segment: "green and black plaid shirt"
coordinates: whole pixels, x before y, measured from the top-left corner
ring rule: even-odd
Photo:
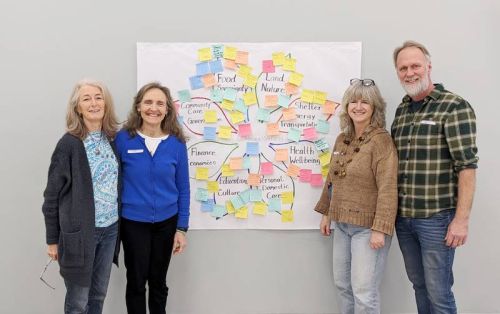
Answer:
[[[476,124],[474,111],[468,102],[459,96],[448,91],[440,84],[436,84],[434,90],[424,99],[423,104],[416,112],[412,110],[410,96],[405,96],[397,109],[391,130],[398,152],[399,160],[398,182],[399,210],[398,214],[404,217],[425,218],[443,210],[456,208],[458,185],[458,172],[467,168],[477,168]]]

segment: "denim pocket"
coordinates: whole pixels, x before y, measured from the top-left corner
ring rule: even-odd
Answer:
[[[455,213],[455,211],[451,209],[447,209],[449,210],[444,210],[437,213],[431,216],[432,220],[439,224],[442,227],[446,229],[453,218]]]
[[[68,267],[79,267],[83,266],[84,262],[84,252],[83,237],[81,231],[71,233],[61,232],[61,237],[59,245],[59,261],[61,266]]]

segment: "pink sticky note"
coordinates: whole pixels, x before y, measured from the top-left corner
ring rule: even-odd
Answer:
[[[323,178],[322,174],[311,174],[311,182],[310,180],[311,186],[316,187],[322,187],[323,185]]]
[[[317,137],[317,133],[316,128],[312,127],[308,128],[305,128],[303,131],[304,138],[307,140],[315,140]]]
[[[275,71],[275,67],[272,60],[263,60],[262,63],[262,72],[267,73],[274,73]]]
[[[273,164],[270,162],[264,162],[260,164],[260,174],[264,175],[268,175],[273,173]]]
[[[312,170],[310,169],[300,169],[299,173],[300,181],[301,182],[310,182],[311,180]]]
[[[238,124],[239,132],[240,137],[247,137],[251,136],[252,131],[251,126],[252,125],[248,123]]]

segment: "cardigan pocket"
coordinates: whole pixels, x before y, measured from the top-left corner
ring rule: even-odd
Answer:
[[[61,237],[59,245],[59,253],[60,265],[66,267],[80,267],[84,265],[84,249],[82,231],[78,231],[76,232],[67,233],[65,232],[61,232]]]

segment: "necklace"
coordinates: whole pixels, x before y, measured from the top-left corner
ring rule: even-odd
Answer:
[[[90,134],[89,135],[91,141],[94,146],[95,147],[94,152],[96,155],[100,155],[100,147],[103,139],[103,135],[102,132],[99,132],[99,138],[97,141],[94,137],[94,135]]]

